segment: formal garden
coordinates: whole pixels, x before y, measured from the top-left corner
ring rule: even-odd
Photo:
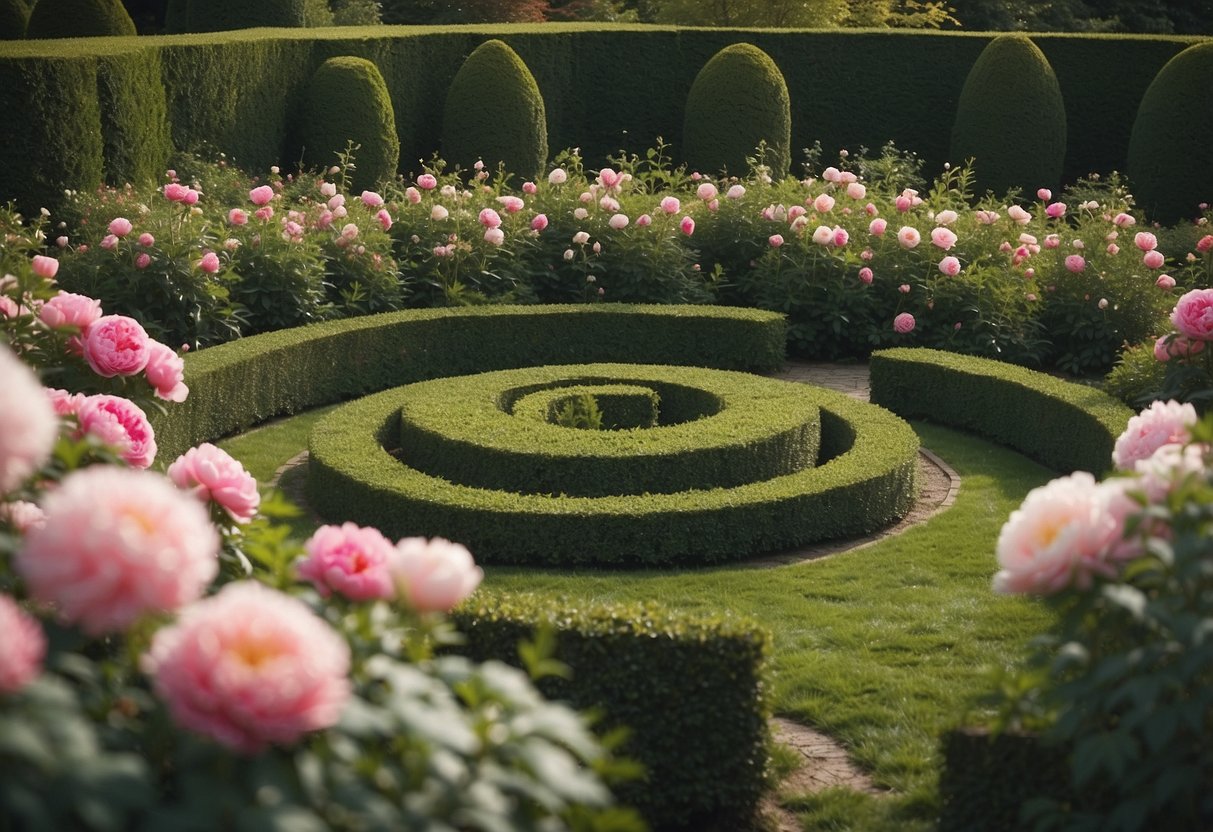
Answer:
[[[944,4],[898,4],[832,29],[691,27],[694,3],[516,3],[506,25],[440,18],[437,3],[169,1],[149,34],[117,0],[0,1],[0,754],[0,830],[382,830],[788,832],[803,830],[1200,830],[1213,828],[1213,377],[1213,43],[1201,34],[943,32]]]

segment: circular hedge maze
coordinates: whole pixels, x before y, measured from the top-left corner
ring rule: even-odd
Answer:
[[[375,394],[335,409],[315,426],[310,441],[309,502],[323,517],[377,525],[386,535],[439,535],[465,543],[485,562],[566,565],[658,566],[722,562],[817,541],[868,534],[903,517],[916,500],[918,438],[905,422],[882,409],[830,390],[731,371],[633,364],[588,364],[517,369],[425,381]],[[595,412],[599,429],[560,424],[579,405]]]

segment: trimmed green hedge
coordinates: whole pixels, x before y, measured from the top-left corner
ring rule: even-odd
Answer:
[[[659,393],[654,389],[638,385],[604,384],[600,385],[575,385],[531,393],[518,399],[513,406],[512,413],[517,417],[534,419],[557,425],[561,410],[585,396],[592,397],[600,415],[602,430],[625,430],[658,426],[661,411]]]
[[[119,187],[127,183],[141,185],[161,183],[173,151],[166,93],[163,80],[162,53],[159,49],[147,48],[119,56],[110,54],[99,56],[97,64],[97,80],[102,132],[105,180],[110,184]]]
[[[305,23],[305,0],[189,0],[186,7],[186,29],[192,32],[207,32],[260,27],[303,27]]]
[[[917,497],[918,438],[909,425],[884,410],[823,388],[799,386],[800,396],[821,408],[821,449],[818,465],[769,479],[709,490],[588,497],[550,496],[470,487],[410,467],[406,448],[402,460],[390,452],[400,431],[400,411],[408,387],[369,396],[332,411],[314,427],[309,443],[308,504],[327,519],[377,525],[388,536],[418,535],[447,537],[465,543],[483,562],[647,567],[722,562],[817,541],[866,534],[888,525],[907,514]]]
[[[820,439],[819,409],[801,385],[745,374],[696,368],[624,364],[597,364],[530,368],[447,378],[411,385],[400,392],[399,457],[412,468],[461,485],[536,495],[603,497],[615,495],[666,494],[693,489],[729,488],[794,473],[816,463]],[[661,427],[643,430],[587,431],[512,416],[514,401],[538,390],[598,384],[643,384],[655,388],[665,405]]]
[[[27,23],[26,39],[48,39],[114,36],[136,36],[136,26],[120,0],[41,0],[34,4]]]
[[[1058,471],[1086,470],[1100,476],[1111,467],[1111,455],[1115,442],[1134,412],[1114,398],[1094,388],[1064,381],[1046,374],[997,361],[928,349],[898,348],[873,353],[870,362],[871,400],[909,419],[924,419],[967,430],[1012,448]]]
[[[271,418],[413,382],[496,369],[589,361],[679,364],[766,373],[783,366],[786,325],[781,315],[755,310],[705,306],[594,305],[497,306],[412,310],[342,320],[256,335],[187,355],[185,376],[192,393],[186,401],[152,417],[162,460],[169,459],[200,442],[212,440]]]
[[[459,651],[474,659],[497,658],[517,664],[518,641],[532,637],[537,626],[553,627],[557,637],[556,657],[572,669],[571,679],[544,679],[539,685],[548,697],[567,701],[579,709],[591,708],[600,713],[603,730],[625,725],[631,733],[619,752],[645,765],[645,779],[615,789],[621,803],[637,807],[655,830],[694,830],[698,832],[729,832],[748,827],[765,787],[769,712],[764,675],[771,636],[748,620],[673,613],[653,604],[583,606],[523,595],[496,596],[482,590],[451,614],[455,624],[468,638]]]

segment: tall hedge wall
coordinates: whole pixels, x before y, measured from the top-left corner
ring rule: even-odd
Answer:
[[[483,41],[498,37],[516,50],[535,77],[546,104],[550,149],[579,146],[592,168],[621,147],[640,152],[661,134],[678,154],[685,99],[696,73],[720,48],[749,41],[772,57],[787,81],[792,107],[793,172],[800,160],[800,149],[820,140],[828,152],[865,145],[875,149],[889,139],[922,155],[929,170],[938,170],[946,158],[957,100],[968,71],[992,34],[861,30],[832,31],[689,29],[624,25],[546,24],[438,28],[420,27],[250,30],[210,34],[79,41],[8,41],[0,43],[0,78],[7,78],[33,58],[36,74],[62,72],[56,63],[79,62],[84,72],[95,72],[99,56],[129,61],[149,47],[160,51],[174,145],[183,148],[207,142],[252,170],[294,159],[287,127],[307,77],[329,56],[357,55],[374,61],[385,77],[398,118],[402,170],[414,170],[437,149],[445,93],[463,60]],[[1186,46],[1209,40],[1185,36],[1032,35],[1054,68],[1065,100],[1069,139],[1064,178],[1124,168],[1130,133],[1140,98],[1162,65]],[[57,163],[61,156],[89,156],[102,128],[58,132],[63,110],[96,111],[97,86],[57,85],[51,98],[5,92],[10,105],[0,123],[0,168],[23,171],[21,176],[0,174],[0,200],[12,198],[28,208],[39,179],[63,178]],[[61,152],[29,157],[27,133],[56,135]]]

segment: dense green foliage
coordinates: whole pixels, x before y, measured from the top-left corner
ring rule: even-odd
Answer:
[[[129,183],[141,185],[159,185],[173,151],[162,68],[162,52],[149,48],[120,56],[106,55],[98,59],[98,100],[100,108],[105,176],[107,182],[116,187]]]
[[[26,37],[32,39],[92,37],[107,36],[132,36],[136,34],[135,26],[120,0],[42,0],[33,6],[27,25]]]
[[[917,497],[918,440],[908,425],[885,411],[823,388],[804,387],[803,395],[821,407],[821,460],[818,465],[773,478],[722,488],[669,493],[576,497],[475,488],[411,467],[407,451],[393,455],[406,387],[370,396],[332,411],[314,427],[309,444],[308,492],[310,505],[330,521],[374,522],[387,533],[440,536],[465,542],[483,562],[645,567],[722,562],[817,541],[870,533],[906,515]],[[571,373],[594,374],[593,367],[571,369]]]
[[[653,604],[552,603],[551,599],[521,595],[496,595],[482,591],[452,613],[455,624],[466,634],[467,643],[459,648],[471,657],[519,662],[517,645],[545,626],[555,631],[555,658],[568,666],[572,676],[540,683],[547,696],[601,713],[601,728],[627,727],[629,738],[618,751],[646,767],[644,779],[616,790],[621,803],[638,807],[654,829],[679,829],[724,832],[741,828],[751,819],[764,788],[768,705],[764,675],[771,637],[749,619],[675,613]]]
[[[1038,186],[1055,187],[1060,185],[1067,145],[1066,108],[1057,78],[1044,53],[1024,35],[1003,35],[988,44],[970,70],[960,95],[953,124],[950,156],[953,162],[963,162],[970,157],[977,160],[977,192],[988,190],[1000,194],[1014,187],[1033,193]]]
[[[873,353],[870,365],[872,402],[885,406],[907,419],[923,418],[966,430],[1012,448],[1058,471],[1086,470],[1099,475],[1110,469],[1112,448],[1134,412],[1110,396],[1094,388],[1063,381],[1042,373],[995,361],[933,350],[900,348]]]
[[[656,390],[646,386],[625,384],[605,385],[576,385],[534,392],[518,398],[514,403],[512,413],[517,417],[537,419],[553,424],[565,425],[567,421],[577,419],[578,402],[588,396],[593,400],[592,408],[597,414],[595,430],[624,430],[657,426],[660,412],[660,396]],[[591,409],[587,402],[584,409]]]
[[[1213,192],[1213,144],[1208,140],[1213,127],[1213,42],[1187,48],[1163,67],[1141,99],[1132,132],[1128,155],[1128,173],[1140,204],[1153,219],[1165,224],[1192,218],[1202,213],[1198,203],[1208,203]]]
[[[245,0],[188,0],[186,16],[187,32],[208,32],[260,27],[301,27],[305,25],[305,0],[258,0],[252,3]]]
[[[0,0],[0,40],[17,40],[24,37],[29,15],[29,9],[23,0]]]
[[[406,311],[332,322],[249,337],[186,356],[186,379],[192,391],[189,399],[162,416],[153,416],[158,444],[166,456],[270,418],[415,381],[496,369],[587,361],[652,362],[768,372],[783,364],[785,327],[781,316],[767,312],[716,307],[602,306],[496,306]]]
[[[355,192],[376,187],[380,183],[395,176],[400,156],[400,147],[391,99],[381,74],[375,64],[363,58],[345,56],[328,59],[317,69],[308,85],[300,117],[299,140],[303,148],[305,162],[323,170],[337,163],[339,156],[354,146],[355,166],[349,183]]]
[[[791,105],[785,78],[771,57],[752,44],[740,43],[726,48],[715,55],[696,76],[687,97],[682,135],[684,159],[691,168],[713,174],[725,170],[734,175],[744,175],[748,169],[747,158],[755,156],[756,148],[764,145],[766,153],[760,161],[769,167],[772,177],[782,178],[791,167]]]
[[[441,151],[447,162],[469,170],[479,159],[492,170],[502,163],[505,169],[525,178],[536,177],[543,173],[548,154],[548,128],[543,96],[530,70],[514,50],[502,41],[494,39],[481,44],[468,57],[454,77],[447,92],[443,113]]]

